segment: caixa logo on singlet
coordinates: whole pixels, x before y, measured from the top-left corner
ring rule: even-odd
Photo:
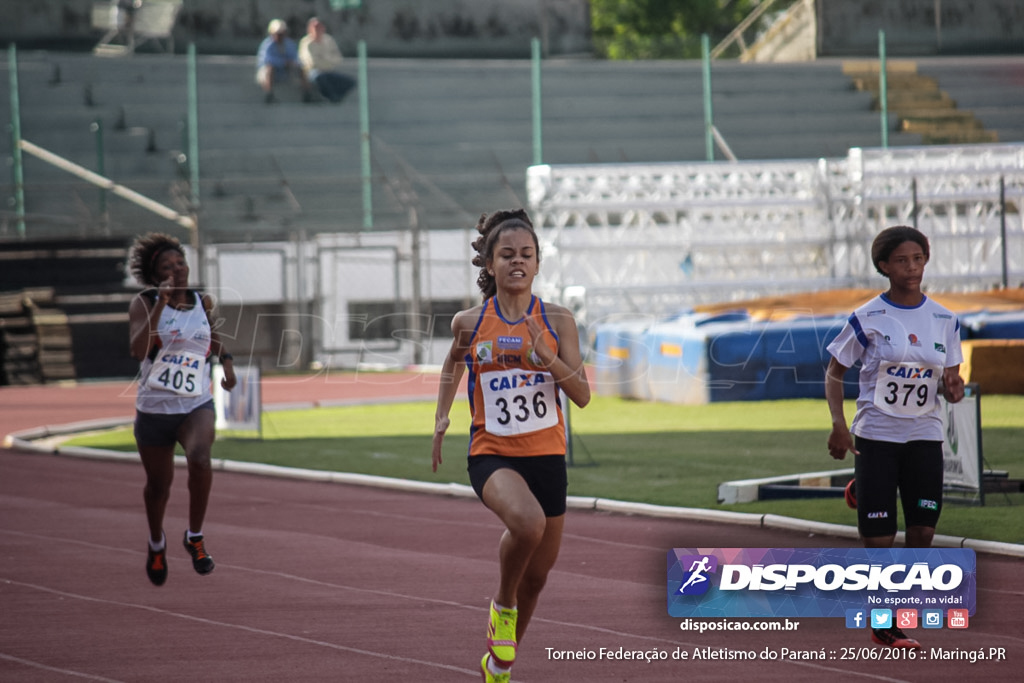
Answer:
[[[713,555],[689,555],[680,557],[678,561],[681,567],[687,568],[683,576],[681,585],[678,590],[679,595],[702,595],[707,592],[711,585],[710,575],[715,574],[718,568],[718,558]]]

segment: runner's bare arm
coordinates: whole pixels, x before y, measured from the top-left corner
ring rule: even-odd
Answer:
[[[829,454],[835,459],[844,460],[848,451],[858,454],[854,446],[853,438],[849,430],[844,413],[844,401],[843,378],[848,369],[832,357],[826,372],[825,383],[825,394],[831,417],[832,426],[828,441]]]
[[[435,415],[435,426],[432,442],[432,468],[436,473],[438,465],[442,463],[442,448],[443,440],[450,423],[449,415],[465,370],[464,356],[469,350],[473,329],[472,325],[473,313],[479,316],[479,307],[468,311],[459,312],[453,319],[452,328],[454,338],[448,354],[446,355],[441,371]]]
[[[216,330],[214,316],[214,303],[212,297],[208,295],[203,295],[203,305],[211,330],[211,353],[218,356],[224,371],[224,377],[221,381],[221,386],[226,390],[231,391],[238,382],[233,367],[233,357],[227,350],[220,335]]]

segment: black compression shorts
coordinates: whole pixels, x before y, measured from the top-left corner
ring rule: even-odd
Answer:
[[[867,439],[857,436],[854,444],[859,453],[855,460],[855,467],[858,525],[862,537],[893,536],[897,530],[897,494],[901,501],[906,526],[935,527],[941,511],[943,483],[942,441],[916,441],[897,443]]]
[[[167,414],[148,413],[137,411],[134,426],[134,434],[138,446],[174,446],[178,440],[178,430],[191,413]],[[214,410],[214,403],[212,399],[193,410]]]
[[[562,516],[566,512],[567,476],[566,460],[564,455],[523,456],[477,455],[468,457],[468,471],[471,483],[478,496],[482,499],[482,492],[488,478],[498,469],[509,468],[521,475],[543,510],[546,517]]]

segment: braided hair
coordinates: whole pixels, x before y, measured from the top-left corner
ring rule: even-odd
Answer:
[[[184,256],[184,251],[178,239],[162,233],[150,233],[150,234],[137,238],[131,250],[129,260],[129,268],[138,283],[145,286],[159,286],[154,273],[159,256],[169,250],[174,250]]]
[[[502,232],[519,229],[528,231],[533,238],[538,261],[540,257],[539,241],[531,220],[524,209],[496,211],[490,215],[482,214],[476,226],[479,235],[472,245],[477,254],[472,260],[472,264],[480,268],[476,282],[485,300],[492,297],[497,293],[496,281],[487,269],[488,262],[492,260],[495,247]]]

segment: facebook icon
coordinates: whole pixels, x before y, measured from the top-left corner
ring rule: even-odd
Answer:
[[[864,628],[866,625],[866,610],[862,609],[846,609],[846,628]]]

